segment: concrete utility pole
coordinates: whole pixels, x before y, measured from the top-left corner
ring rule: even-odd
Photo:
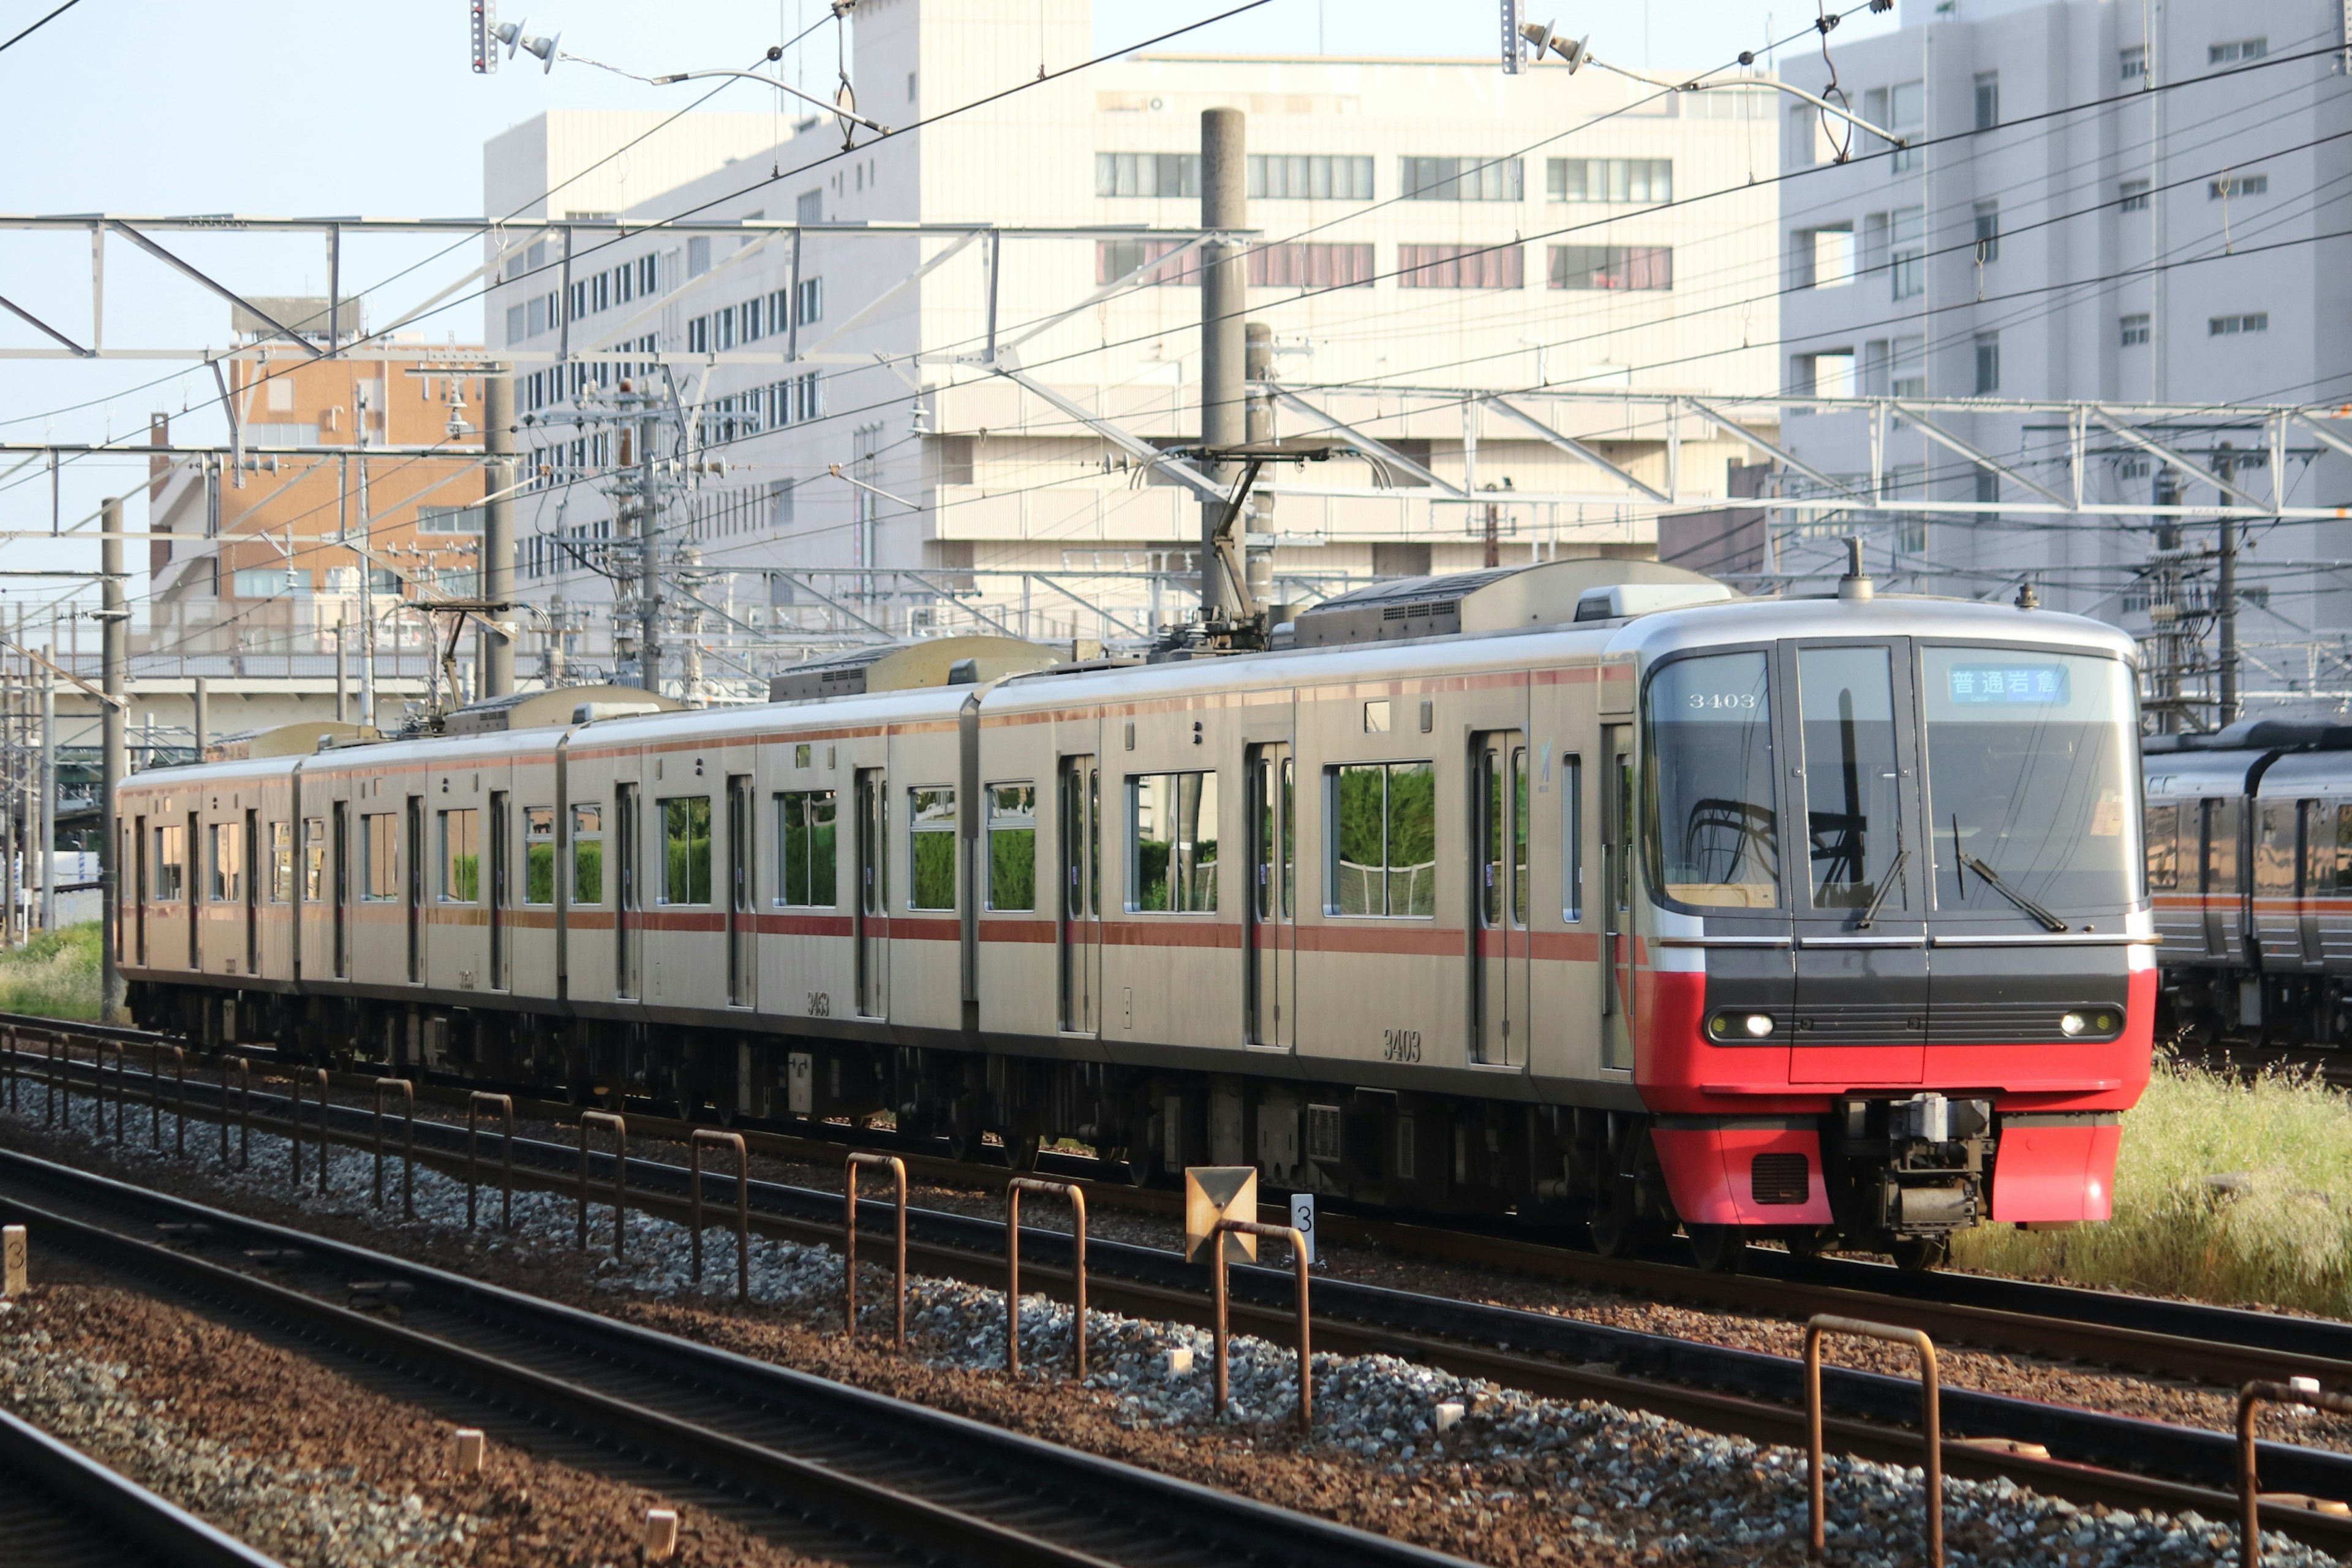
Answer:
[[[2215,728],[2226,727],[2240,717],[2236,571],[2240,525],[2226,514],[2220,520],[2217,594],[2219,702]],[[2233,479],[2233,459],[2229,443],[2223,442],[2213,455],[2216,476],[2227,486]],[[2221,499],[2225,506],[2231,499],[2225,490]]]
[[[121,498],[110,498],[102,507],[101,586],[102,689],[107,699],[102,704],[102,752],[100,805],[101,918],[101,1019],[109,1023],[121,1020],[124,991],[121,972],[121,846],[115,814],[115,792],[127,772],[124,696],[128,655],[128,617],[123,572],[122,514]]]
[[[477,640],[478,699],[508,696],[514,687],[514,639],[507,628],[513,605],[515,546],[512,497],[506,493],[514,482],[514,388],[512,374],[502,371],[484,375],[483,426],[486,455],[486,493],[491,498],[485,503],[479,596],[489,605]]]
[[[1245,374],[1252,389],[1273,379],[1273,328],[1265,322],[1245,322]],[[1273,397],[1269,395],[1252,390],[1246,398],[1245,441],[1253,448],[1270,447],[1276,440]],[[1246,550],[1246,578],[1253,601],[1263,609],[1273,605],[1272,551],[1268,549]],[[1256,489],[1249,500],[1255,510],[1255,529],[1251,529],[1252,519],[1245,517],[1236,524],[1245,531],[1272,534],[1276,497]]]
[[[1202,248],[1202,446],[1216,450],[1243,445],[1247,423],[1245,327],[1246,270],[1242,247],[1213,241]],[[1246,227],[1245,115],[1234,108],[1203,110],[1201,120],[1201,225],[1205,229],[1230,230]],[[1217,533],[1225,510],[1222,501],[1204,501],[1201,512],[1201,606],[1204,615],[1228,606],[1216,551]],[[1232,484],[1237,471],[1232,464],[1202,462],[1202,472],[1220,484]]]
[[[56,674],[46,664],[42,672],[41,725],[42,747],[40,847],[41,850],[41,879],[39,900],[39,921],[44,932],[55,930],[55,887],[57,880],[57,835],[56,831],[58,770],[57,766]],[[56,654],[55,615],[53,611],[50,641],[41,649],[45,661],[54,660]]]
[[[657,424],[654,394],[648,390],[638,393],[640,414],[635,429],[637,479],[632,505],[625,510],[627,523],[624,537],[634,534],[633,572],[638,634],[638,686],[658,696],[661,689],[661,593],[656,467],[655,458]]]
[[[348,721],[348,704],[346,671],[346,643],[347,630],[344,621],[340,617],[331,633],[334,651],[335,717],[338,722]]]
[[[359,571],[362,586],[361,661],[359,724],[371,729],[379,728],[376,717],[376,637],[377,614],[374,607],[373,559],[368,509],[368,468],[363,454],[356,460],[356,506],[358,521],[362,532]],[[358,437],[364,443],[363,404]]]
[[[193,682],[193,728],[195,762],[203,763],[209,738],[209,678],[196,677]]]

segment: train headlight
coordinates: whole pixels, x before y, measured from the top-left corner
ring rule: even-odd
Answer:
[[[1759,1038],[1770,1035],[1774,1024],[1769,1016],[1760,1014],[1750,1014],[1744,1018],[1743,1026],[1748,1035]]]
[[[2119,1026],[2120,1020],[2116,1016],[2109,1013],[2101,1013],[2095,1018],[2095,1026],[2097,1031],[2103,1034],[2112,1032]]]
[[[2087,1026],[2084,1016],[2081,1013],[2070,1012],[2062,1016],[2059,1022],[2062,1032],[2070,1037],[2078,1035],[2084,1032]]]

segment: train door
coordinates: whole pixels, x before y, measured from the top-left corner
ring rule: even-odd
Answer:
[[[1914,711],[1907,644],[1796,647],[1785,656],[1794,662],[1795,733],[1785,736],[1798,765],[1803,890],[1792,892],[1796,1022],[1791,1037],[1791,1081],[1916,1082],[1924,1072],[1931,1002],[1927,945],[1927,871],[1919,843],[1916,740],[1906,719]],[[1829,1047],[1861,1047],[1863,1058]]]
[[[1633,915],[1635,880],[1633,836],[1635,815],[1633,726],[1612,725],[1603,727],[1601,747],[1604,770],[1601,817],[1602,858],[1601,1005],[1602,1018],[1601,1067],[1629,1071],[1634,1067]]]
[[[1099,879],[1100,868],[1099,772],[1095,756],[1064,757],[1060,763],[1057,794],[1061,865],[1059,941],[1059,1026],[1064,1032],[1094,1035],[1101,1028],[1097,1010],[1100,956]]]
[[[856,777],[856,976],[857,1013],[863,1017],[887,1016],[887,785],[884,769],[858,769]]]
[[[2336,869],[2336,849],[2330,831],[2331,816],[2321,800],[2308,799],[2298,802],[2295,896],[2302,958],[2306,966],[2316,968],[2324,963],[2325,951],[2319,901],[2331,891]]]
[[[511,896],[509,794],[494,791],[489,795],[488,845],[489,861],[488,891],[488,984],[495,991],[511,990],[511,945],[508,912]]]
[[[2231,957],[2231,929],[2240,906],[2238,874],[2239,802],[2229,797],[2207,797],[2200,801],[2200,896],[2203,918],[2206,957],[2222,959]]]
[[[755,1004],[756,922],[753,900],[753,778],[750,775],[730,774],[727,781],[727,837],[729,862],[729,1002],[737,1007],[750,1007]]]
[[[1254,887],[1248,910],[1246,997],[1250,1044],[1269,1048],[1296,1049],[1297,974],[1295,801],[1294,761],[1287,742],[1250,746],[1247,767]]]
[[[332,944],[332,974],[339,979],[349,977],[348,915],[350,894],[349,858],[349,813],[347,801],[335,800],[331,808],[331,852]]]
[[[640,964],[642,941],[636,919],[640,907],[638,875],[640,853],[640,830],[637,784],[621,783],[615,784],[614,847],[617,850],[615,912],[616,952],[615,985],[617,996],[633,999],[641,996]]]
[[[1482,1064],[1526,1066],[1529,1001],[1529,801],[1527,743],[1519,731],[1481,734],[1473,741],[1474,774],[1472,984],[1474,1060]]]
[[[425,893],[426,843],[424,826],[425,811],[422,796],[407,796],[404,831],[407,957],[407,980],[412,984],[423,983],[425,955],[423,936]]]
[[[242,849],[243,920],[245,941],[245,973],[257,976],[262,969],[258,917],[260,843],[258,812],[249,808],[245,814]]]

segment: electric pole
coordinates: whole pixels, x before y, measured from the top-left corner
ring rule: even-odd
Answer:
[[[2217,618],[2218,627],[2219,702],[2216,729],[2228,726],[2240,717],[2236,573],[2240,524],[2225,512],[2219,522],[2218,595]],[[2233,458],[2230,443],[2222,442],[2214,454],[2215,473],[2224,487],[2221,499],[2224,508],[2231,502],[2227,488],[2233,478]]]
[[[102,759],[99,805],[101,915],[101,1020],[120,1022],[125,997],[121,971],[121,845],[115,812],[116,790],[127,773],[124,692],[127,672],[129,613],[125,600],[122,510],[120,498],[107,499],[101,515]]]
[[[1214,240],[1202,247],[1201,446],[1213,452],[1243,445],[1247,426],[1245,322],[1246,271],[1243,247]],[[1229,231],[1246,227],[1245,116],[1234,108],[1211,108],[1201,116],[1201,223],[1203,229]],[[1201,515],[1201,607],[1204,618],[1227,606],[1217,539],[1228,508],[1223,500],[1203,501]],[[1232,464],[1203,460],[1202,472],[1219,485],[1230,484],[1235,474]]]
[[[486,493],[478,595],[488,603],[477,643],[478,699],[509,696],[514,686],[514,644],[509,616],[513,608],[515,548],[512,497],[508,493],[513,485],[514,419],[513,377],[504,366],[484,375],[483,421]]]

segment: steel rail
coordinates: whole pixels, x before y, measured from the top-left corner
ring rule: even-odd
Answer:
[[[62,1251],[275,1326],[341,1356],[357,1357],[773,1506],[858,1541],[882,1535],[914,1558],[1051,1568],[1276,1562],[1312,1568],[1362,1564],[1435,1568],[1460,1561],[1318,1518],[1289,1512],[842,1384],[673,1337],[386,1255],[21,1155],[0,1152],[0,1211],[34,1228],[46,1251]],[[211,1260],[196,1248],[232,1258],[255,1248],[300,1256],[274,1272],[325,1286],[362,1279],[405,1290],[400,1321]],[[159,1222],[187,1226],[195,1246],[175,1249],[143,1238]],[[36,1203],[26,1192],[63,1196],[65,1207]]]
[[[38,1563],[46,1568],[279,1568],[278,1563],[5,1410],[0,1410],[0,1552],[12,1562]]]

